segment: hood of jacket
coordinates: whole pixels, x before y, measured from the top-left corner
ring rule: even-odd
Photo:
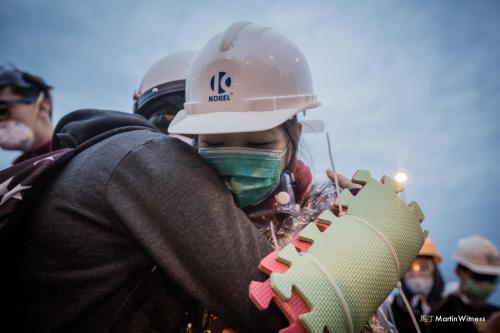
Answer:
[[[52,140],[52,150],[64,148],[81,148],[103,140],[111,136],[124,132],[134,130],[147,129],[159,132],[159,130],[140,115],[116,111],[91,109],[82,109],[70,113],[63,117],[58,123],[55,128]]]

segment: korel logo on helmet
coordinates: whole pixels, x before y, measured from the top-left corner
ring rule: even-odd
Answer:
[[[224,101],[230,101],[230,95],[225,93],[230,89],[232,81],[231,77],[225,72],[217,72],[219,74],[213,75],[210,81],[210,87],[213,92],[218,95],[212,95],[208,97],[209,102]]]

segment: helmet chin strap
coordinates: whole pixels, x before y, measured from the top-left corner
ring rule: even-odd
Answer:
[[[292,157],[288,155],[290,153],[289,149],[290,145],[290,141],[288,141],[286,146],[282,153],[284,158],[286,159],[286,164],[282,171],[280,172],[282,173],[286,171],[292,172],[291,171],[291,161]]]

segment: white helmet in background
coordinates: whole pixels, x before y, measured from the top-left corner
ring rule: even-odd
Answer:
[[[460,264],[466,267],[475,273],[489,275],[500,275],[500,254],[495,246],[487,239],[477,235],[473,235],[459,240],[457,249],[454,255],[454,259]]]
[[[182,51],[173,53],[162,58],[156,62],[148,69],[143,78],[138,89],[134,95],[134,113],[137,113],[149,119],[156,113],[161,113],[173,116],[182,109],[185,98],[185,84],[190,64],[196,53],[193,51]]]
[[[193,61],[187,78],[184,110],[180,111],[170,125],[169,132],[183,134],[207,134],[263,131],[280,125],[298,113],[320,105],[314,93],[310,70],[306,60],[300,49],[290,40],[268,28],[259,26],[246,22],[237,22],[221,33],[212,38],[197,55]]]

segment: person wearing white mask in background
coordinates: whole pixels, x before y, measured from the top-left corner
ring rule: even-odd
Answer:
[[[439,305],[444,285],[442,276],[437,266],[441,261],[441,257],[435,245],[430,239],[426,239],[420,251],[418,256],[413,262],[409,271],[406,272],[402,281],[402,288],[411,305],[416,318],[420,319],[422,315],[429,315]],[[392,302],[391,307],[396,327],[399,332],[416,332],[414,325],[402,298],[398,293]],[[418,321],[421,332],[430,332],[430,327],[426,321]]]
[[[477,235],[473,235],[459,240],[457,249],[453,258],[457,261],[457,266],[455,271],[459,279],[458,288],[447,296],[434,314],[433,312],[432,332],[479,332],[481,328],[490,317],[496,312],[500,311],[499,307],[493,304],[488,303],[488,298],[495,292],[500,272],[500,254],[495,245],[486,238]],[[445,322],[436,320],[437,315],[443,318],[452,318],[451,321]],[[460,320],[459,316],[463,316],[464,320]]]
[[[0,147],[7,150],[17,150],[23,152],[20,156],[14,160],[13,165],[33,157],[49,152],[53,130],[52,125],[52,103],[50,93],[52,87],[45,83],[43,79],[26,72],[18,70],[14,65],[9,64],[0,66]]]

